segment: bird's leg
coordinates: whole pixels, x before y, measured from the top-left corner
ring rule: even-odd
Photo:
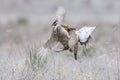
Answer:
[[[75,60],[77,60],[77,52],[75,50],[74,55]]]
[[[77,42],[74,47],[74,54],[75,60],[77,60],[77,56],[78,46],[78,42]]]

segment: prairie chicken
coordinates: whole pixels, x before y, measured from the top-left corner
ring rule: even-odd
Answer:
[[[52,32],[49,40],[46,42],[44,47],[48,47],[48,48],[52,49],[52,47],[53,47],[59,42],[63,45],[64,49],[63,47],[64,50],[68,49],[68,41],[70,37],[69,34],[65,28],[64,27],[66,26],[62,26],[62,24],[65,14],[65,10],[62,8],[60,8],[57,13],[56,17],[57,17],[55,21],[53,22],[52,27]]]

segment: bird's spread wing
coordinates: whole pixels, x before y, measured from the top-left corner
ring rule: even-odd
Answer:
[[[55,31],[54,30],[51,34],[50,39],[45,43],[44,47],[47,48],[51,48],[57,44],[58,43],[58,39],[57,35]]]
[[[96,27],[86,27],[86,26],[76,31],[76,36],[77,34],[78,40],[80,40],[82,42],[86,42],[88,38],[92,32]]]

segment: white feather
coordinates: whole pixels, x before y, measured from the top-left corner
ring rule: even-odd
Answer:
[[[88,38],[91,34],[92,32],[96,27],[86,27],[86,26],[82,28],[77,31],[76,32],[77,36],[81,43],[82,42],[86,42]]]
[[[58,7],[58,9],[56,13],[56,17],[58,21],[58,24],[62,24],[63,20],[65,16],[65,11],[64,7],[60,7],[62,6]]]
[[[58,27],[62,27],[59,25],[61,25],[64,19],[65,15],[65,11],[64,7],[58,7],[58,9],[56,13],[56,17],[58,21],[56,26],[54,28],[54,32]]]

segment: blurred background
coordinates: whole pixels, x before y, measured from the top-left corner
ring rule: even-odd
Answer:
[[[1,80],[18,80],[19,72],[18,67],[21,71],[22,69],[22,65],[24,61],[25,57],[17,56],[23,54],[24,54],[26,49],[29,46],[36,44],[36,45],[43,44],[49,39],[51,31],[51,25],[52,23],[55,19],[56,11],[59,6],[63,6],[65,8],[66,12],[65,23],[68,23],[71,27],[80,28],[78,27],[89,26],[97,26],[96,30],[92,33],[93,39],[96,46],[96,51],[99,55],[98,56],[94,58],[92,56],[92,59],[90,58],[87,60],[83,58],[83,64],[81,63],[83,67],[84,72],[82,73],[87,74],[85,66],[90,66],[90,68],[93,68],[93,65],[89,63],[96,63],[97,67],[97,68],[92,69],[93,72],[95,72],[94,69],[99,73],[98,75],[103,75],[99,78],[95,78],[98,80],[119,80],[120,75],[119,71],[120,65],[116,65],[119,64],[118,59],[116,56],[117,54],[120,59],[120,55],[117,53],[120,53],[120,36],[119,38],[120,30],[120,0],[0,0],[0,63],[1,67],[0,68]],[[15,74],[16,76],[11,75],[10,77],[6,79],[6,75],[7,76],[12,73],[11,69],[15,69]],[[88,64],[89,65],[84,65],[84,63],[88,63]],[[107,59],[107,63],[103,61]],[[72,79],[75,80],[81,80],[79,79]],[[94,74],[94,73],[90,73],[91,74],[95,75]],[[71,80],[69,79],[64,79],[67,80]],[[17,68],[18,72],[16,72]],[[28,79],[24,79],[22,80],[26,80]],[[95,74],[97,75],[97,72]],[[31,80],[33,80],[32,77]]]

